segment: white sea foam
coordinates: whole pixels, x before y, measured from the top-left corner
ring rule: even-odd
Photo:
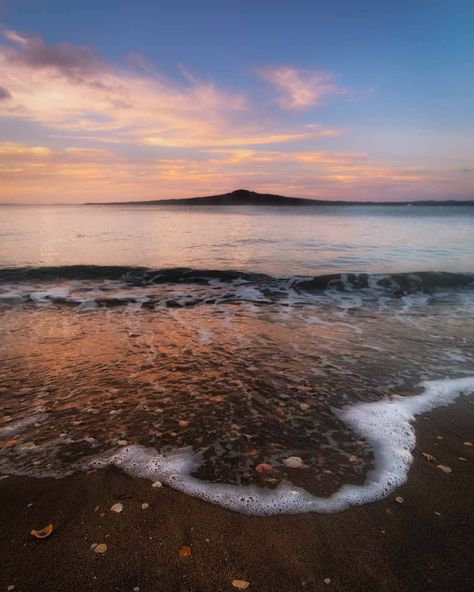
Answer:
[[[232,510],[254,515],[290,514],[307,512],[334,513],[354,506],[361,505],[384,498],[406,481],[413,458],[411,453],[416,441],[413,423],[415,416],[429,411],[433,408],[450,404],[461,394],[472,394],[474,390],[474,377],[422,382],[424,392],[419,395],[400,399],[358,404],[344,408],[337,413],[343,421],[373,446],[375,459],[375,469],[368,474],[366,482],[362,485],[345,485],[328,498],[315,497],[306,491],[285,482],[273,490],[263,490],[256,486],[240,486],[210,483],[195,478],[191,474],[200,464],[202,458],[188,450],[181,451],[165,456],[140,446],[126,446],[109,457],[96,460],[95,466],[115,465],[134,475],[154,482],[158,480],[188,494]]]

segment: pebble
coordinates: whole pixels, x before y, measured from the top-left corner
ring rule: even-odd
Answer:
[[[441,465],[437,465],[437,468],[444,472],[444,473],[448,474],[452,472],[452,469],[450,467],[443,465],[439,464]]]
[[[272,465],[267,463],[259,463],[255,468],[256,472],[259,473],[268,473],[272,471],[273,469]]]
[[[305,467],[303,461],[300,457],[294,456],[292,456],[287,458],[282,461],[284,465],[290,468],[301,468]]]
[[[463,462],[466,462],[467,459],[463,457],[458,457],[459,460]]]
[[[145,510],[149,508],[149,504],[147,503],[142,503],[141,506],[142,510]]]
[[[15,586],[14,585],[10,585],[7,587],[7,591],[10,592],[14,590],[15,588]]]
[[[329,578],[325,578],[324,581],[325,584],[329,584],[331,583],[331,579]]]
[[[471,447],[473,446],[472,442],[468,441],[466,441],[462,444],[467,447]]]
[[[101,544],[97,544],[94,549],[94,552],[100,554],[102,554],[106,552],[108,547],[107,546],[106,544],[102,543]]]
[[[300,403],[299,406],[302,411],[305,411],[309,409],[310,408],[309,404],[305,403]]]
[[[139,592],[140,590],[141,589],[137,586],[136,585],[133,589],[133,592]]]
[[[232,581],[232,586],[240,590],[245,590],[249,587],[250,583],[249,582],[245,580],[236,579]]]
[[[112,511],[116,513],[118,513],[122,512],[123,508],[123,504],[119,503],[115,503],[110,509]]]
[[[125,446],[129,443],[128,442],[127,440],[118,440],[117,443],[117,445],[121,446]]]
[[[90,549],[93,550],[97,547],[97,543],[92,543]]]
[[[400,504],[402,504],[404,502],[404,498],[400,496],[399,496],[395,498],[395,501]]]
[[[153,488],[158,488],[162,487],[162,483],[159,481],[155,481],[152,485]]]
[[[186,546],[179,548],[179,557],[182,558],[187,558],[192,556],[192,551],[191,547],[187,546]]]

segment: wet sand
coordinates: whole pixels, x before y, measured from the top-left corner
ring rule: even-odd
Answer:
[[[244,516],[194,499],[167,487],[153,488],[150,482],[132,478],[116,470],[99,471],[58,480],[9,477],[0,481],[0,591],[14,585],[15,592],[68,591],[179,591],[208,592],[234,590],[231,580],[240,579],[250,582],[249,590],[261,591],[325,590],[332,591],[470,591],[474,589],[472,493],[474,489],[474,447],[465,446],[464,441],[474,441],[474,405],[471,397],[445,408],[439,408],[416,421],[417,447],[408,482],[387,499],[333,515],[306,514],[291,516],[257,517]],[[53,534],[45,540],[34,540],[30,534],[31,528],[41,528],[50,522],[56,526]],[[90,549],[93,543],[107,543],[107,552],[101,556]],[[181,546],[191,546],[193,556],[181,559],[177,554]],[[123,503],[123,510],[119,515],[109,510],[117,502]],[[453,471],[448,475],[437,468],[438,463],[450,467]],[[436,456],[434,461],[426,460],[422,451]],[[141,503],[149,503],[149,509],[141,509]],[[396,502],[398,496],[403,497],[403,503]]]

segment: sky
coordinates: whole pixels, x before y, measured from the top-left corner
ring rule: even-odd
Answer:
[[[70,203],[154,199],[218,194],[240,188],[286,195],[325,199],[393,201],[424,199],[474,199],[474,3],[468,1],[408,0],[389,1],[377,0],[173,0],[81,0],[0,0],[0,203]]]

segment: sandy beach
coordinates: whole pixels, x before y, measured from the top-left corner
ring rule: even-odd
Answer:
[[[249,590],[268,591],[280,590],[389,591],[470,591],[474,575],[472,560],[472,505],[474,448],[464,444],[471,441],[474,410],[472,399],[464,398],[449,407],[437,409],[416,421],[417,444],[414,461],[407,483],[387,499],[333,515],[307,514],[291,516],[251,517],[228,511],[192,498],[167,487],[153,488],[150,482],[132,478],[116,470],[98,471],[57,480],[10,477],[0,480],[0,502],[2,510],[0,575],[1,589],[21,592],[105,590],[109,591],[195,591],[210,592],[237,589],[231,584],[234,579],[249,581]],[[47,539],[37,540],[30,535],[31,529],[42,527],[51,522],[55,525],[53,533]],[[94,543],[106,543],[107,551],[101,555],[90,549]],[[179,558],[179,549],[185,545],[192,549],[191,557]],[[109,509],[116,503],[124,504],[122,512],[114,513]],[[452,468],[451,474],[440,470],[437,464]],[[431,454],[435,458],[429,461],[422,453]]]

